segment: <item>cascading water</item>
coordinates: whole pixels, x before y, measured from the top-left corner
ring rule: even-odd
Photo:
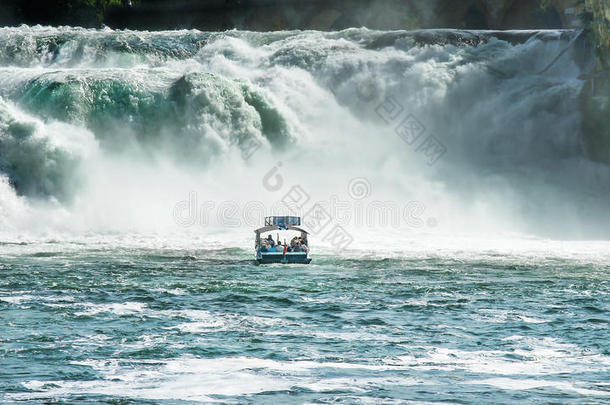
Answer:
[[[153,199],[159,202],[154,221],[171,223],[171,218],[161,219],[173,202],[186,198],[190,190],[217,190],[216,199],[256,199],[270,205],[278,196],[261,196],[260,178],[278,161],[285,160],[286,175],[325,201],[338,183],[346,187],[352,177],[362,177],[375,186],[375,199],[396,201],[411,200],[421,201],[442,227],[454,230],[478,224],[494,224],[485,228],[561,237],[596,237],[606,232],[609,167],[588,160],[580,133],[579,92],[583,83],[578,77],[587,67],[586,58],[571,49],[546,71],[540,74],[579,33],[567,31],[472,32],[454,31],[382,32],[354,29],[333,33],[307,32],[258,33],[233,31],[222,33],[184,31],[159,33],[22,26],[0,30],[1,69],[0,80],[0,171],[13,190],[2,190],[3,207],[19,195],[21,204],[41,206],[50,201],[86,229],[95,229],[96,217],[103,216],[112,224],[112,216]],[[419,143],[427,137],[437,142],[441,156],[428,156]],[[160,204],[157,193],[146,189],[154,177],[157,190],[168,185],[167,199]],[[406,125],[419,125],[425,137],[407,140]],[[96,198],[103,194],[124,204],[112,210]],[[3,222],[17,221],[18,213],[2,210]],[[124,193],[127,187],[143,199],[131,202]],[[114,225],[121,229],[130,216],[125,214]],[[253,156],[238,152],[262,146]],[[85,205],[95,216],[87,218]],[[137,223],[126,226],[137,231]]]
[[[143,32],[21,26],[0,31],[0,402],[106,402],[337,403],[608,403],[610,243],[580,239],[608,237],[609,166],[589,160],[583,142],[579,104],[582,80],[594,61],[578,31],[469,32],[453,30],[377,32],[359,28],[338,32]],[[301,213],[310,232],[311,265],[254,266],[252,230],[262,225],[263,215]]]

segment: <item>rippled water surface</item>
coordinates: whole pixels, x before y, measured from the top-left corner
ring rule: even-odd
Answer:
[[[610,400],[609,270],[608,261],[562,255],[504,255],[485,252],[474,254],[373,255],[362,251],[343,256],[317,255],[310,266],[255,266],[248,250],[226,248],[185,252],[171,249],[65,247],[60,244],[4,245],[0,261],[1,366],[0,371],[0,400],[38,403],[42,401],[89,402],[143,401],[173,403],[200,401],[263,403],[400,403],[404,402],[511,403],[604,403]]]
[[[586,146],[597,140],[583,133],[583,96],[596,61],[580,30],[511,31],[372,31],[361,27],[338,32],[297,31],[269,32],[130,31],[25,26],[0,28],[0,403],[178,403],[199,402],[282,404],[293,403],[610,403],[610,242],[556,242],[567,239],[610,239],[610,166],[591,160]],[[309,233],[314,262],[308,266],[258,266],[253,263],[254,232],[269,215],[300,215]]]

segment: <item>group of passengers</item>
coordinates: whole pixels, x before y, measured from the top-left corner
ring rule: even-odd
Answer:
[[[276,244],[271,234],[266,238],[261,240],[261,250],[264,252],[283,252],[284,248],[285,247],[287,252],[307,252],[308,250],[306,237],[296,236],[291,240],[289,245],[285,246],[285,241],[283,245],[280,240],[278,234],[278,240]]]

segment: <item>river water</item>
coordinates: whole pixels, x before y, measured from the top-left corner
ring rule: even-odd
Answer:
[[[455,31],[380,32],[357,28],[340,32],[210,33],[195,31],[143,32],[26,26],[0,29],[0,401],[4,403],[201,403],[607,403],[610,399],[610,265],[609,222],[610,168],[587,157],[578,97],[593,61],[577,31]],[[310,230],[311,266],[258,266],[253,260],[254,232],[266,215],[300,215]]]

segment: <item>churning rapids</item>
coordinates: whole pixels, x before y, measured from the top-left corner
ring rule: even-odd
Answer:
[[[562,239],[591,239],[608,236],[610,168],[588,160],[582,138],[578,96],[584,82],[578,78],[595,63],[580,42],[557,60],[562,51],[579,38],[573,31],[462,32],[458,31],[379,32],[357,29],[331,33],[307,32],[254,33],[250,32],[201,33],[197,31],[147,32],[30,27],[0,29],[0,226],[5,234],[81,231],[167,231],[193,213],[167,214],[184,199],[197,208],[197,224],[256,226],[244,211],[255,201],[269,209],[291,186],[299,185],[316,201],[349,200],[348,187],[355,178],[362,203],[384,202],[382,209],[365,207],[342,223],[420,230],[431,217],[436,231],[505,231]],[[285,191],[263,183],[264,177],[280,162]],[[218,204],[223,201],[236,202],[228,215]],[[404,215],[405,204],[416,202],[420,207]],[[399,207],[399,219],[393,218],[393,203]]]
[[[596,62],[583,36],[577,31],[467,31],[447,30],[382,32],[356,28],[338,32],[144,32],[20,26],[0,30],[0,402],[206,401],[269,403],[403,402],[510,403],[603,403],[609,399],[610,348],[610,243],[601,241],[610,237],[610,167],[587,158],[579,101],[583,79]],[[267,214],[306,213],[317,207],[326,215],[311,237],[313,264],[301,267],[253,266],[253,231]]]

